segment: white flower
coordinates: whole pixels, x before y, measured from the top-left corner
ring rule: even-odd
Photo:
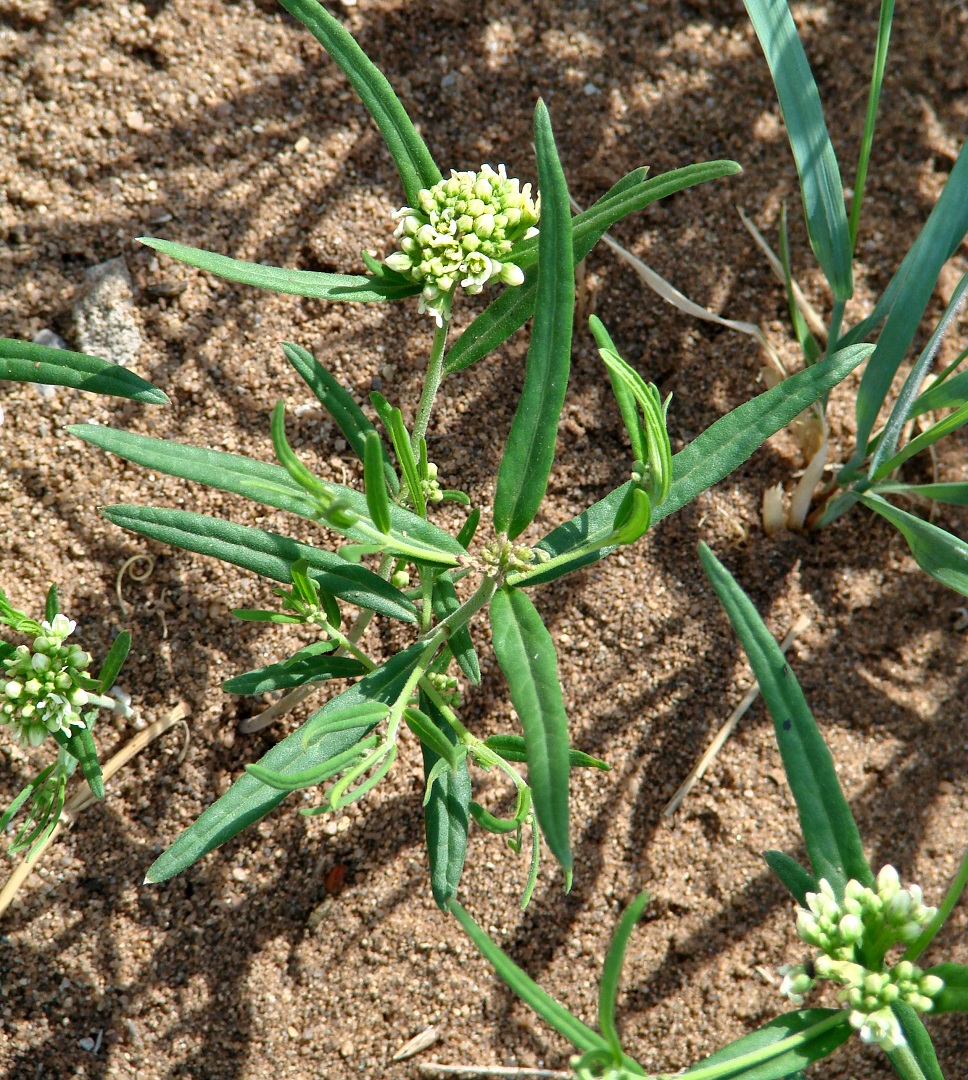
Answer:
[[[897,1019],[890,1007],[886,1007],[871,1013],[852,1011],[849,1018],[851,1024],[858,1032],[862,1040],[870,1044],[876,1044],[886,1051],[892,1051],[904,1045],[906,1041]]]

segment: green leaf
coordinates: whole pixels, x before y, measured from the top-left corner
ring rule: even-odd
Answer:
[[[214,557],[284,584],[291,584],[291,565],[301,559],[307,563],[313,579],[321,589],[350,603],[410,623],[416,622],[417,608],[403,593],[366,567],[349,563],[335,554],[318,549],[277,534],[186,511],[154,507],[142,507],[121,504],[100,510],[104,516],[118,526],[172,546]]]
[[[652,203],[695,185],[741,172],[739,165],[731,161],[715,161],[687,166],[639,183],[630,182],[626,188],[621,180],[603,199],[572,219],[574,263],[583,260],[609,228],[623,218],[646,207]],[[506,288],[462,333],[445,357],[445,371],[450,373],[467,367],[495,350],[529,319],[535,310],[536,275],[526,269],[537,262],[538,241],[531,240],[516,246],[514,260],[527,274],[523,285]]]
[[[417,515],[423,519],[426,515],[426,501],[421,484],[417,461],[414,456],[410,438],[403,421],[401,409],[391,407],[386,399],[377,392],[372,392],[370,397],[391,439],[409,494]]]
[[[968,423],[968,402],[933,425],[906,444],[903,448],[881,464],[877,470],[871,472],[871,478],[875,481],[885,478],[903,463],[940,439]]]
[[[784,203],[781,208],[778,251],[784,279],[792,328],[800,346],[807,365],[814,364],[823,351],[810,330],[796,298],[790,260],[786,207]]]
[[[52,583],[49,588],[45,601],[45,620],[51,622],[59,612],[59,604],[56,584]]]
[[[129,652],[131,641],[131,635],[129,631],[122,629],[115,639],[103,663],[98,676],[100,686],[99,693],[106,694],[114,684]]]
[[[55,732],[55,740],[62,746],[77,760],[94,797],[100,800],[104,795],[103,776],[92,734],[88,727],[72,728],[69,736],[63,731]]]
[[[304,24],[348,78],[379,129],[398,168],[409,205],[416,206],[419,189],[430,187],[441,179],[440,171],[387,80],[342,25],[314,0],[279,0],[283,7]]]
[[[925,973],[940,977],[946,986],[934,1000],[932,1015],[950,1012],[968,1012],[968,966],[949,962],[940,964],[928,969]]]
[[[434,898],[441,910],[445,910],[456,895],[465,861],[471,792],[471,783],[465,756],[458,764],[456,772],[446,769],[433,783],[424,810],[427,849],[431,873],[431,886]],[[421,695],[421,708],[441,733],[441,737],[456,744],[456,734],[426,695]],[[441,758],[426,744],[422,743],[424,774],[427,779]]]
[[[669,497],[653,511],[653,524],[681,508],[740,466],[768,438],[843,379],[871,353],[872,346],[862,345],[843,350],[794,375],[735,409],[714,423],[672,459],[673,476]],[[576,517],[558,527],[540,541],[539,546],[560,562],[544,570],[539,569],[523,578],[521,584],[527,586],[548,582],[603,557],[615,548],[605,540],[612,535],[616,515],[631,485],[626,483]],[[568,559],[566,555],[594,543],[599,537],[604,546]]]
[[[940,582],[955,591],[968,596],[968,544],[945,530],[898,508],[877,495],[867,492],[861,495],[861,502],[889,521],[903,534],[916,561],[923,570]]]
[[[847,1010],[815,1008],[783,1014],[755,1031],[729,1044],[682,1074],[685,1078],[697,1073],[697,1080],[708,1070],[711,1076],[714,1067],[737,1061],[737,1071],[716,1072],[717,1080],[784,1080],[800,1069],[829,1055],[850,1038],[851,1030]],[[789,1050],[778,1050],[778,1045],[788,1039],[795,1043]],[[738,1060],[752,1058],[753,1062],[743,1067]]]
[[[845,345],[860,340],[887,318],[878,338],[877,347],[862,377],[856,400],[857,431],[855,456],[844,469],[857,468],[866,455],[866,447],[878,415],[898,369],[916,334],[943,265],[959,246],[968,229],[968,143],[962,148],[940,196],[920,233],[870,317],[844,335],[841,344]]]
[[[906,1055],[898,1051],[888,1051],[887,1055],[898,1074],[905,1080],[945,1080],[941,1070],[929,1035],[916,1011],[911,1006],[897,1003],[892,1006],[907,1041],[908,1048],[920,1071],[909,1069]]]
[[[877,485],[875,490],[877,494],[905,494],[921,496],[941,503],[964,506],[968,504],[968,483],[962,482],[954,482],[913,485],[900,482],[885,482]]]
[[[473,685],[479,685],[481,681],[480,664],[470,636],[468,626],[465,624],[452,634],[448,643],[452,653],[461,669]],[[453,584],[448,574],[444,573],[437,576],[434,582],[432,597],[432,605],[435,617],[439,623],[459,608],[460,602]]]
[[[824,119],[819,93],[786,0],[743,0],[769,65],[798,171],[808,233],[812,248],[836,299],[845,300],[852,296],[852,252],[840,170]]]
[[[370,516],[378,529],[386,535],[391,531],[390,504],[384,471],[384,460],[382,443],[377,432],[373,431],[366,436],[364,463],[364,487]]]
[[[62,386],[97,394],[120,397],[150,404],[168,404],[170,399],[160,389],[119,365],[84,354],[0,337],[0,380],[37,383]]]
[[[799,862],[783,852],[773,850],[769,850],[763,853],[764,859],[771,870],[802,907],[807,908],[806,893],[819,891],[819,884],[814,876],[801,866]]]
[[[480,521],[481,513],[479,508],[474,508],[468,516],[457,537],[457,541],[466,551],[473,539]]]
[[[304,744],[304,730],[320,720],[370,701],[392,704],[403,690],[426,647],[419,642],[394,656],[390,660],[330,701],[307,720],[305,724],[280,742],[259,760],[261,768],[285,775],[297,774],[321,765],[352,747],[371,730],[373,724],[367,723],[353,729],[327,734],[311,745]],[[146,883],[157,883],[171,878],[266,814],[283,800],[285,793],[272,788],[246,772],[236,780],[225,794],[201,814],[151,866],[145,879]]]
[[[70,425],[68,430],[83,440],[140,465],[247,497],[255,501],[314,519],[316,511],[305,492],[282,467],[233,454],[205,449],[92,424]],[[456,565],[465,551],[450,535],[399,506],[393,506],[390,511],[393,530],[426,550],[424,558],[446,565]],[[324,486],[339,498],[340,502],[361,519],[368,517],[365,496],[343,485],[329,483]],[[371,541],[373,537],[350,526],[339,530],[353,540],[361,542]]]
[[[276,292],[333,301],[348,301],[366,303],[402,299],[420,292],[420,286],[403,279],[399,281],[392,278],[388,280],[366,275],[346,275],[282,268],[244,261],[201,249],[158,238],[143,236],[137,239],[144,245],[181,262],[209,272],[222,279]]]
[[[814,876],[827,879],[839,898],[848,879],[856,879],[866,886],[874,883],[874,876],[865,857],[857,826],[837,779],[834,763],[791,668],[754,607],[733,578],[704,543],[699,546],[701,563],[746,653],[772,719],[786,775],[797,804],[801,828]]]
[[[909,413],[909,419],[927,412],[947,408],[957,408],[968,402],[968,371],[964,371],[939,384],[935,384],[919,396],[913,404]]]
[[[0,819],[0,833],[5,832],[7,828],[21,807],[37,790],[41,788],[57,766],[56,760],[44,769],[18,793]]]
[[[327,655],[336,647],[332,641],[315,642],[299,650],[286,660],[238,675],[223,682],[222,688],[227,694],[252,695],[298,686],[311,681],[319,681],[337,678],[353,678],[366,673],[367,669],[359,660],[349,657]]]
[[[535,137],[541,203],[541,212],[535,317],[526,362],[524,385],[499,467],[493,513],[495,531],[514,539],[531,523],[545,494],[553,462],[559,420],[568,383],[575,295],[570,208],[567,185],[555,146],[550,120],[545,104],[539,100],[535,114]]]
[[[283,343],[283,351],[286,358],[306,383],[335,422],[360,461],[364,460],[366,439],[369,432],[376,431],[350,393],[305,349],[293,343]],[[381,444],[381,449],[387,481],[393,494],[399,490],[399,480]]]
[[[456,743],[447,738],[445,731],[438,727],[427,713],[413,705],[404,710],[404,719],[407,725],[420,741],[422,745],[431,749],[438,758],[443,758],[452,772],[457,772],[461,758]]]
[[[490,606],[493,649],[508,682],[512,703],[523,727],[528,762],[528,780],[538,821],[552,851],[566,874],[566,887],[570,888],[572,860],[569,838],[569,781],[568,730],[553,641],[539,614],[525,594],[518,590],[505,587],[495,593]]]
[[[624,911],[613,934],[604,963],[599,989],[599,1027],[611,1050],[613,1061],[617,1064],[621,1062],[623,1055],[622,1047],[615,1020],[615,1009],[619,982],[629,939],[634,928],[650,900],[649,892],[641,892]]]
[[[527,755],[525,741],[521,736],[508,734],[506,735],[492,735],[485,740],[485,745],[509,762],[527,762]],[[605,771],[610,771],[611,766],[605,762],[581,751],[569,749],[569,764],[572,768],[579,767],[590,767]]]

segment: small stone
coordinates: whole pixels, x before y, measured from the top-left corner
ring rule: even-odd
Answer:
[[[93,1051],[95,1044],[95,1040],[89,1037],[86,1037],[79,1040],[79,1046],[84,1050],[88,1052]]]
[[[88,268],[85,274],[88,284],[87,289],[74,304],[73,313],[77,344],[81,351],[126,367],[139,356],[143,346],[142,334],[134,310],[130,275],[122,256]]]
[[[311,140],[306,136],[302,136],[294,143],[294,149],[298,154],[303,155],[307,153],[311,147]]]
[[[299,1033],[298,1029],[291,1025],[287,1027],[287,1033],[291,1039],[295,1040],[299,1037]]]
[[[586,96],[593,96],[601,93],[600,89],[593,83],[589,81],[585,83],[583,90]]]
[[[68,344],[62,337],[52,330],[45,328],[42,329],[33,337],[32,342],[50,348],[65,350],[69,348]]]
[[[128,128],[135,132],[143,132],[149,129],[150,125],[147,124],[141,111],[134,109],[126,112],[124,118],[125,123]]]

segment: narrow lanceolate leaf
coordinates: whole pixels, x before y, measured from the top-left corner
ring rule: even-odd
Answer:
[[[279,0],[283,7],[304,24],[349,79],[380,131],[397,166],[409,205],[416,206],[419,189],[428,188],[441,179],[441,174],[424,142],[417,133],[404,108],[385,77],[366,55],[352,36],[316,0]]]
[[[622,1047],[615,1019],[616,1002],[619,982],[629,939],[634,928],[650,900],[648,892],[641,892],[624,911],[612,937],[603,967],[599,990],[599,1027],[611,1050],[615,1062],[621,1061]]]
[[[868,492],[861,495],[861,502],[889,521],[903,534],[918,565],[931,576],[948,587],[968,597],[968,544],[964,541],[943,529],[896,507],[877,495]]]
[[[943,990],[933,1000],[932,1014],[951,1012],[968,1012],[968,968],[964,965],[950,962],[937,965],[929,969],[926,973],[940,977],[945,984]]]
[[[932,386],[918,397],[912,405],[909,415],[909,419],[929,411],[945,408],[957,408],[968,402],[968,371],[964,371],[940,383]]]
[[[945,1080],[939,1064],[929,1035],[917,1012],[909,1005],[895,1004],[892,1008],[904,1034],[910,1054],[918,1065],[915,1070],[909,1066],[907,1055],[900,1054],[896,1051],[888,1051],[887,1055],[898,1074],[905,1080]]]
[[[571,216],[567,186],[555,146],[550,120],[545,104],[539,100],[535,115],[535,137],[541,205],[536,307],[522,393],[504,451],[498,475],[494,505],[494,529],[514,539],[531,523],[545,494],[553,462],[558,423],[568,383],[575,295]]]
[[[129,651],[131,642],[131,635],[129,631],[123,629],[115,639],[103,663],[98,675],[98,681],[100,685],[100,693],[104,694],[108,692],[114,684]]]
[[[280,293],[334,301],[349,301],[367,303],[402,299],[415,294],[420,289],[404,279],[382,278],[366,275],[344,275],[283,268],[248,262],[167,240],[145,236],[139,238],[139,242],[179,261],[206,271],[226,280]]]
[[[271,773],[294,775],[319,766],[351,748],[372,729],[373,724],[364,724],[353,729],[328,733],[310,745],[305,744],[302,732],[310,725],[319,724],[319,719],[370,701],[392,704],[403,689],[424,650],[422,643],[416,643],[330,701],[307,720],[305,724],[280,742],[261,758],[258,764]],[[145,883],[155,883],[171,878],[266,814],[283,800],[285,793],[262,782],[248,773],[243,773],[223,796],[201,814],[155,862],[148,871]]]
[[[871,353],[873,346],[863,345],[842,350],[802,371],[720,418],[672,459],[672,483],[667,499],[653,510],[653,524],[684,506],[744,463],[760,445],[843,379]],[[576,517],[560,526],[540,541],[539,546],[554,558],[565,555],[601,538],[604,545],[528,575],[520,583],[527,586],[547,582],[602,558],[615,548],[604,541],[611,536],[616,517],[631,485],[626,483]]]
[[[76,758],[93,795],[98,799],[103,798],[104,792],[102,770],[98,760],[96,747],[90,729],[86,727],[73,728],[69,737],[64,731],[56,733],[55,737],[58,743],[66,748],[71,755]]]
[[[220,451],[214,451],[91,424],[71,425],[68,430],[83,440],[128,460],[159,471],[245,496],[255,501],[315,519],[316,511],[303,488],[292,479],[286,469],[276,465]],[[455,566],[465,551],[449,534],[395,504],[391,509],[393,532],[427,549],[426,560]],[[360,519],[369,517],[365,497],[360,493],[342,485],[327,483],[326,487],[339,497],[342,504]],[[373,538],[351,526],[339,530],[351,539],[364,542]]]
[[[479,661],[471,639],[468,627],[464,625],[451,635],[448,643],[452,653],[461,669],[472,684],[479,685],[481,681],[481,674]],[[460,602],[452,581],[447,574],[439,574],[434,582],[432,597],[432,605],[435,617],[439,623],[459,608]]]
[[[490,606],[493,650],[509,685],[512,703],[522,724],[527,752],[528,776],[538,821],[552,851],[565,871],[566,881],[570,887],[572,860],[569,838],[569,781],[568,730],[553,641],[539,614],[525,594],[518,590],[504,587],[495,593]]]
[[[853,878],[868,886],[875,880],[864,854],[857,827],[839,783],[831,756],[791,668],[754,607],[734,579],[704,543],[698,549],[703,567],[746,653],[774,723],[774,727],[786,775],[797,805],[803,837],[815,878],[826,878],[838,896],[842,896],[847,880]]]
[[[913,495],[952,505],[968,506],[968,482],[945,482],[917,485],[906,484],[902,482],[886,482],[876,485],[876,494],[904,494]]]
[[[360,661],[350,657],[329,655],[334,647],[333,643],[326,641],[311,644],[299,650],[286,660],[247,672],[223,682],[222,689],[228,693],[243,695],[259,694],[302,685],[308,682],[339,678],[353,678],[365,674],[367,669]]]
[[[743,0],[769,65],[799,175],[808,233],[813,250],[836,299],[846,301],[852,294],[852,252],[840,170],[824,119],[819,93],[786,0]]]
[[[643,170],[637,170],[614,186],[602,199],[573,219],[573,250],[575,264],[584,259],[609,228],[623,218],[646,207],[654,202],[697,184],[741,172],[739,165],[731,161],[716,161],[688,166],[644,181]],[[515,247],[514,261],[527,272],[524,285],[507,288],[472,322],[456,341],[445,357],[445,371],[452,372],[466,368],[498,347],[523,325],[535,311],[536,277],[533,268],[537,261],[538,241],[531,240]]]
[[[152,404],[164,404],[169,402],[167,395],[150,383],[119,365],[81,353],[58,349],[12,339],[0,338],[0,380],[6,380],[64,386],[97,394],[120,397]]]
[[[211,556],[287,585],[292,583],[291,568],[293,563],[304,559],[313,579],[322,590],[353,604],[392,618],[415,623],[417,610],[414,604],[395,587],[362,565],[349,563],[337,555],[274,533],[186,511],[147,506],[122,505],[102,508],[102,515],[120,527],[175,547]]]
[[[373,431],[366,436],[364,459],[364,482],[366,499],[370,516],[377,528],[384,534],[389,534],[391,530],[390,503],[384,471],[384,460],[381,440],[377,432]]]
[[[763,853],[764,860],[775,875],[802,907],[807,908],[806,893],[819,891],[819,883],[816,878],[805,869],[794,859],[785,853],[774,850],[769,850]]]
[[[776,1018],[750,1034],[729,1044],[682,1074],[685,1078],[694,1073],[703,1075],[709,1069],[709,1076],[729,1080],[792,1080],[793,1074],[832,1053],[850,1037],[852,1031],[846,1010],[816,1008],[791,1012]],[[732,1061],[737,1061],[737,1071],[712,1072],[715,1066],[723,1066]],[[749,1065],[741,1070],[739,1058],[749,1060]]]
[[[964,144],[949,175],[943,191],[914,244],[908,253],[871,316],[845,336],[843,343],[859,341],[887,318],[878,338],[877,348],[863,375],[856,400],[857,435],[855,456],[846,468],[856,468],[866,455],[866,447],[878,415],[901,363],[908,351],[920,324],[941,270],[968,232],[968,144]]]
[[[880,480],[886,477],[906,461],[942,438],[968,423],[968,402],[963,406],[934,424],[914,438],[887,460],[883,460],[882,464],[875,470],[871,469],[871,476],[874,481]]]
[[[485,740],[485,744],[489,749],[493,750],[509,762],[527,762],[527,754],[525,740],[518,735],[503,734],[490,736]],[[594,768],[604,771],[610,771],[611,766],[606,762],[581,751],[569,749],[569,763],[572,768]]]
[[[350,393],[305,349],[293,343],[283,343],[283,353],[333,419],[361,462],[364,458],[366,437],[374,428]],[[384,468],[391,491],[396,494],[399,488],[399,481],[381,444],[384,461]]]
[[[465,860],[471,796],[471,783],[465,756],[458,764],[456,771],[447,768],[435,780],[424,810],[427,848],[431,874],[431,887],[435,901],[442,910],[447,910],[447,906],[456,896]],[[456,734],[426,695],[421,695],[421,709],[440,732],[440,737],[456,745]],[[440,760],[440,756],[426,744],[421,742],[425,780]]]

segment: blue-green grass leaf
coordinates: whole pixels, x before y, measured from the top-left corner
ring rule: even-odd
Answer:
[[[572,860],[569,838],[569,784],[568,729],[553,640],[534,606],[522,591],[505,587],[495,593],[490,606],[493,649],[508,682],[512,703],[523,727],[527,753],[528,777],[538,821],[552,851],[565,872],[567,883],[570,887]]]
[[[906,494],[920,496],[935,501],[953,505],[968,506],[968,482],[944,482],[916,485],[907,484],[902,482],[884,482],[877,485],[875,490],[876,494]]]
[[[871,477],[875,482],[885,478],[906,461],[942,438],[968,423],[968,402],[954,412],[948,415],[922,432],[891,457],[881,463],[877,469],[871,471]]]
[[[97,394],[120,397],[150,404],[166,404],[170,401],[165,393],[148,382],[119,365],[86,354],[44,346],[12,339],[0,338],[0,380],[37,383],[67,387]]]
[[[786,776],[796,801],[803,837],[815,878],[826,878],[838,896],[842,896],[847,880],[853,878],[868,886],[875,880],[866,859],[857,826],[838,781],[833,760],[796,679],[777,644],[741,587],[704,543],[698,547],[702,565],[748,657],[773,722]]]
[[[836,299],[845,301],[853,294],[852,251],[840,170],[825,122],[818,90],[786,0],[743,0],[769,65],[798,171],[809,239],[815,255]]]
[[[567,185],[555,146],[550,120],[544,102],[537,102],[534,125],[541,207],[535,317],[527,356],[523,389],[507,440],[498,474],[493,513],[495,531],[514,539],[531,523],[545,494],[553,462],[559,419],[568,383],[575,296],[571,214]]]
[[[940,383],[932,386],[918,397],[912,405],[909,415],[909,419],[930,411],[946,408],[957,408],[968,402],[968,371],[964,371]]]

